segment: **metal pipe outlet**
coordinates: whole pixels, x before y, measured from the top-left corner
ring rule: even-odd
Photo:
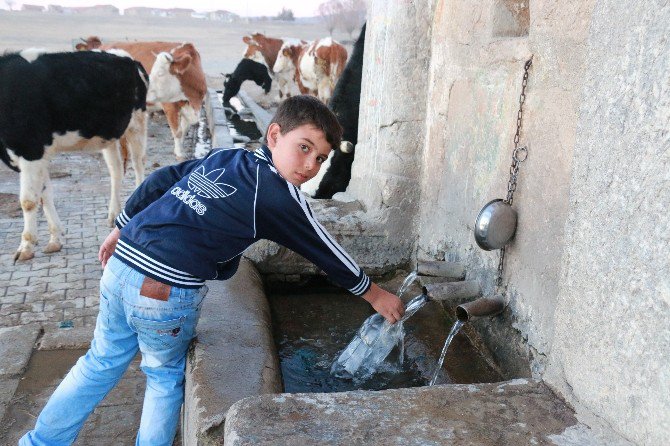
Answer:
[[[496,295],[492,297],[483,297],[457,306],[456,313],[458,320],[465,322],[484,317],[494,316],[502,312],[505,307],[505,302],[502,295]]]

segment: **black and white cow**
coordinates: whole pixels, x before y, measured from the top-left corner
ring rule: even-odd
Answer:
[[[37,211],[41,202],[49,225],[50,239],[44,251],[55,252],[61,249],[61,223],[55,208],[48,170],[49,158],[60,151],[102,151],[111,175],[111,196],[108,214],[110,225],[121,209],[121,180],[123,172],[120,140],[128,148],[135,171],[136,185],[143,181],[147,123],[145,110],[148,76],[140,64],[127,57],[99,52],[46,53],[42,51],[26,50],[22,52],[0,56],[0,158],[12,169],[20,172],[20,201],[24,218],[24,229],[15,260],[28,260],[34,256],[33,248],[37,238]]]
[[[243,82],[247,80],[251,80],[264,89],[265,93],[270,92],[272,80],[270,77],[266,66],[247,58],[243,58],[239,63],[232,74],[225,74],[224,85],[223,103],[227,105],[232,97],[236,95],[239,91]]]
[[[334,89],[333,95],[328,104],[329,108],[334,112],[343,128],[343,143],[339,150],[334,150],[315,178],[302,185],[301,189],[314,198],[331,199],[335,193],[345,191],[351,178],[351,170],[354,158],[354,150],[357,143],[360,98],[364,48],[366,26],[364,25],[354,46],[352,54]]]

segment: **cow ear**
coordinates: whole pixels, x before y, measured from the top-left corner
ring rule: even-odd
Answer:
[[[75,49],[78,51],[84,51],[88,49],[86,44],[84,43],[78,43],[77,45],[76,43]]]
[[[244,43],[249,44],[251,40],[252,39],[248,36],[243,36],[242,40],[243,40]]]
[[[174,71],[178,74],[184,73],[190,64],[192,59],[190,55],[187,54],[175,59],[171,65]]]

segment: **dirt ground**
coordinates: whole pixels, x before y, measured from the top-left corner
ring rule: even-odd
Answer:
[[[197,19],[144,18],[118,16],[90,17],[67,15],[0,11],[0,55],[8,50],[15,51],[31,47],[44,48],[51,51],[63,50],[71,50],[79,38],[85,38],[90,35],[97,35],[105,42],[128,40],[158,40],[182,42],[187,41],[194,43],[201,55],[204,70],[208,77],[209,86],[216,89],[222,89],[222,73],[231,73],[242,57],[246,45],[242,41],[242,36],[255,32],[261,32],[272,37],[292,37],[310,40],[328,36],[328,32],[322,23],[308,24],[272,21],[229,23]],[[348,34],[337,31],[332,36],[342,43],[351,51],[351,40]]]

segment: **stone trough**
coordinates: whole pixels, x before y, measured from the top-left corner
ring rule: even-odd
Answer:
[[[391,444],[395,445],[428,444],[601,444],[587,427],[577,422],[572,411],[544,383],[529,379],[528,365],[505,366],[498,369],[508,381],[486,384],[450,385],[377,391],[353,391],[329,394],[311,393],[283,394],[278,357],[272,333],[272,322],[263,282],[294,282],[319,273],[315,266],[296,254],[270,242],[262,241],[246,252],[237,274],[226,282],[211,282],[198,330],[198,337],[189,354],[187,366],[186,400],[183,411],[182,438],[183,445],[282,445]],[[383,227],[367,215],[359,202],[311,201],[321,222],[370,275],[379,277],[409,263],[410,259],[397,256],[398,248],[390,243]],[[438,293],[447,312],[453,312],[456,306],[481,294],[477,283],[465,280],[466,272],[462,265],[445,262],[424,262],[419,265],[422,283],[429,285],[432,293]],[[214,148],[227,143],[225,119],[219,104],[210,99],[207,109]],[[486,351],[485,343],[474,330],[464,330],[476,346]]]

